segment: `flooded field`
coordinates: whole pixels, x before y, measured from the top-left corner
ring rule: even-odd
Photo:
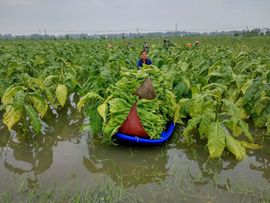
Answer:
[[[0,179],[1,201],[24,201],[29,200],[35,202],[35,198],[41,198],[33,194],[38,193],[42,196],[46,195],[44,200],[52,200],[59,201],[74,195],[81,197],[87,193],[97,195],[93,201],[104,202],[270,202],[270,140],[265,140],[263,149],[249,152],[247,158],[239,162],[232,157],[214,160],[209,158],[207,150],[198,146],[188,147],[181,142],[181,129],[177,127],[171,140],[167,143],[161,146],[150,147],[146,146],[141,147],[122,145],[109,146],[102,144],[99,138],[91,136],[88,132],[82,132],[81,127],[83,121],[73,108],[69,108],[66,115],[56,115],[56,122],[48,123],[50,127],[42,126],[47,135],[42,135],[31,141],[23,141],[22,137],[14,131],[10,133],[3,127],[0,132]]]
[[[160,38],[149,38],[150,49],[149,56],[154,65],[145,66],[138,70],[136,64],[144,39],[132,39],[132,48],[126,39],[60,40],[9,40],[0,42],[0,195],[0,202],[154,202],[225,202],[270,202],[270,57],[269,36],[245,37],[221,37],[170,38],[171,44]],[[152,138],[158,138],[167,121],[175,121],[176,128],[170,140],[161,146],[134,146],[111,143],[111,138],[127,118],[131,108],[135,103],[138,104],[138,114],[143,127]],[[156,98],[149,100],[134,95],[147,78],[151,78]],[[192,46],[185,45],[200,40]],[[260,148],[255,150],[249,148]]]

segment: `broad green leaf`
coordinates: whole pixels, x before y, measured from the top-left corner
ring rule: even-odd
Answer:
[[[227,119],[222,122],[225,126],[233,131],[233,136],[236,137],[237,137],[243,132],[246,137],[247,137],[250,142],[253,142],[253,138],[249,131],[249,128],[247,123],[246,123],[242,120],[236,117],[231,117],[233,118]]]
[[[179,61],[177,65],[179,65],[179,66],[183,73],[184,72],[188,69],[188,63],[187,63],[183,61]]]
[[[49,105],[53,105],[55,108],[59,105],[55,103],[57,102],[56,101],[54,93],[55,92],[55,88],[53,86],[49,88],[46,88],[45,90],[46,100],[49,101],[47,102],[51,104]]]
[[[227,119],[222,122],[228,129],[232,130],[233,134],[234,137],[238,137],[243,131],[241,127],[238,125],[238,121],[239,121],[237,118],[233,117],[234,118]]]
[[[183,95],[187,95],[190,89],[190,83],[188,79],[184,77],[183,78],[182,76],[181,81],[177,82],[179,83],[174,87],[174,94],[176,95],[177,99],[179,99],[183,97]]]
[[[21,117],[21,113],[23,113],[19,110],[14,110],[16,109],[12,106],[7,106],[6,109],[6,111],[3,116],[3,123],[7,126],[9,130],[19,121]]]
[[[47,76],[43,82],[43,84],[46,84],[44,85],[49,86],[53,83],[52,80],[57,78],[59,77],[54,75],[51,75]]]
[[[257,115],[261,115],[262,112],[264,108],[268,108],[267,107],[270,103],[270,97],[261,97],[259,101],[257,101],[254,107],[257,114]]]
[[[216,158],[221,157],[225,147],[225,138],[226,136],[230,136],[228,132],[223,128],[219,122],[213,122],[209,125],[208,136],[207,134],[208,141],[207,145],[209,150],[210,156],[212,158]]]
[[[88,93],[82,97],[81,96],[80,100],[77,105],[77,109],[80,111],[83,106],[88,102],[93,99],[96,100],[102,101],[103,99],[101,96],[93,92],[90,92]]]
[[[115,98],[113,99],[108,102],[109,104],[109,110],[110,114],[120,114],[124,113],[128,114],[133,104],[131,104],[127,103],[127,101],[123,99],[119,98]]]
[[[247,149],[254,150],[263,148],[262,147],[262,146],[258,144],[250,143],[243,140],[239,141],[238,141],[241,145]]]
[[[209,115],[207,114],[203,116],[199,125],[199,129],[197,130],[199,130],[200,138],[201,139],[207,138],[208,130],[209,130],[209,126],[211,123],[211,116],[207,116]]]
[[[241,120],[239,120],[238,124],[241,128],[243,130],[244,134],[248,139],[249,141],[253,143],[253,138],[249,131],[249,127],[248,124]]]
[[[224,99],[222,99],[222,100],[224,107],[224,111],[225,111],[230,115],[234,117],[239,117],[237,118],[245,119],[247,116],[244,110],[244,109],[238,107],[231,101]]]
[[[39,118],[38,114],[32,106],[28,105],[26,105],[25,108],[28,118],[29,116],[30,123],[36,133],[39,133],[41,129],[41,122]]]
[[[13,100],[13,104],[12,104],[15,109],[16,110],[23,111],[23,110],[25,103],[25,96],[26,96],[24,92],[20,90],[21,91],[16,92],[16,93]]]
[[[191,86],[191,89],[192,95],[195,95],[200,93],[200,85],[196,84],[196,85]]]
[[[42,90],[46,89],[45,88],[44,84],[40,79],[36,78],[29,78],[27,82],[29,87],[32,88],[36,86],[37,87],[41,89]]]
[[[190,101],[189,103],[188,101],[188,108],[189,114],[192,116],[190,117],[195,117],[201,114],[204,110],[204,97],[206,96],[199,94],[195,95]]]
[[[187,126],[184,130],[183,133],[184,138],[185,136],[186,141],[191,142],[192,142],[192,134],[190,133],[193,129],[197,128],[198,124],[200,123],[202,118],[201,116],[196,116],[198,117],[194,117],[189,120]]]
[[[123,123],[127,117],[129,112],[126,113],[128,114],[120,114],[113,117],[109,120],[108,121],[104,127],[103,130],[104,135],[103,136],[103,140],[104,142],[108,142],[110,141],[112,136],[116,133]]]
[[[40,95],[36,94],[33,94],[29,96],[30,100],[31,101],[35,108],[39,113],[41,117],[42,119],[46,113],[48,109],[48,106],[44,98],[43,99]]]
[[[231,136],[229,134],[225,136],[226,140],[226,147],[229,151],[235,155],[237,160],[241,160],[245,158],[246,154],[246,152],[245,147],[244,147],[236,140]]]
[[[16,87],[11,87],[6,90],[2,98],[2,102],[4,105],[9,104],[13,102],[13,98],[19,90],[20,91],[24,89],[24,87],[22,86],[14,86]]]
[[[97,110],[99,103],[97,102],[93,102],[87,107],[86,112],[86,114],[89,118],[90,123],[89,123],[92,135],[96,135],[102,131],[102,119],[99,114]]]
[[[64,106],[67,98],[67,87],[64,85],[58,84],[58,86],[57,86],[55,94],[56,94],[56,97],[58,101],[62,107]]]
[[[247,80],[245,84],[242,86],[241,90],[244,95],[248,89],[251,85],[253,81],[250,79],[248,80]]]
[[[102,118],[105,123],[106,121],[106,115],[108,108],[108,103],[106,103],[104,102],[103,104],[99,105],[97,109],[99,114]]]

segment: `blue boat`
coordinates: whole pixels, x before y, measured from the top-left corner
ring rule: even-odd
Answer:
[[[171,136],[172,135],[175,128],[175,126],[173,122],[169,122],[168,124],[167,131],[163,131],[161,134],[160,139],[153,139],[145,138],[134,136],[129,135],[125,134],[119,132],[115,134],[115,136],[120,142],[124,142],[134,144],[139,144],[152,145],[156,145],[161,144],[167,141]]]

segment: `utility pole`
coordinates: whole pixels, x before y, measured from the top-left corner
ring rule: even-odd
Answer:
[[[45,28],[44,30],[44,35],[46,36],[47,35],[46,30]]]
[[[139,29],[138,28],[136,29],[137,33],[137,37],[139,37]]]
[[[175,32],[177,32],[177,24],[175,24]]]

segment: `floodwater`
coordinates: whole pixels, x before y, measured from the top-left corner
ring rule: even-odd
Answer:
[[[44,133],[31,140],[23,139],[19,133],[14,131],[10,132],[3,126],[0,130],[0,192],[10,191],[15,193],[19,187],[24,184],[29,189],[37,187],[41,188],[58,190],[59,188],[68,190],[77,187],[89,186],[94,187],[110,181],[116,185],[120,186],[143,202],[270,202],[270,140],[264,140],[264,148],[254,151],[249,151],[246,159],[239,162],[229,156],[219,160],[208,159],[207,149],[197,146],[187,147],[181,141],[181,129],[177,127],[171,140],[162,146],[148,147],[142,147],[119,145],[108,146],[101,143],[100,139],[93,137],[90,133],[81,131],[83,120],[73,107],[68,107],[66,113],[49,115],[46,121],[47,125],[42,126]]]

